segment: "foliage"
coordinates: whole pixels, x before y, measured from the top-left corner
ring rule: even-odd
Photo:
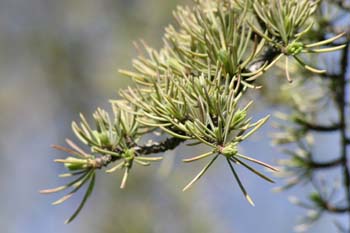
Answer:
[[[280,87],[288,101],[285,105],[291,107],[292,115],[279,114],[281,119],[292,124],[277,124],[281,132],[274,135],[274,143],[279,144],[295,144],[295,147],[283,149],[290,159],[279,161],[281,171],[277,175],[287,177],[286,189],[302,182],[315,183],[314,177],[315,170],[337,166],[342,166],[344,172],[346,199],[350,199],[346,148],[350,140],[346,137],[345,102],[346,71],[348,50],[348,41],[337,43],[338,39],[344,38],[345,33],[335,29],[337,25],[329,18],[326,22],[320,20],[320,14],[326,6],[333,5],[327,1],[295,0],[248,0],[196,0],[193,7],[179,7],[173,12],[178,26],[168,26],[165,31],[163,48],[157,51],[142,41],[137,47],[140,54],[133,62],[134,71],[120,70],[121,74],[132,79],[135,85],[119,92],[123,99],[111,100],[113,116],[99,108],[93,115],[95,126],[90,125],[82,114],[80,123],[73,122],[72,127],[79,141],[90,148],[90,152],[86,152],[68,139],[67,143],[72,149],[54,145],[54,148],[71,154],[65,159],[54,160],[59,163],[63,163],[69,172],[60,177],[79,177],[62,187],[40,191],[44,193],[52,193],[72,188],[71,192],[52,204],[59,204],[68,199],[86,183],[88,187],[82,201],[77,210],[66,222],[72,221],[78,214],[93,190],[97,170],[107,167],[106,173],[111,173],[119,169],[124,170],[120,187],[124,189],[131,170],[138,165],[147,166],[163,158],[149,156],[173,149],[185,141],[189,146],[201,144],[207,146],[208,152],[182,160],[187,163],[208,158],[208,164],[182,189],[185,191],[201,178],[219,156],[224,157],[243,194],[250,203],[254,205],[235,169],[239,164],[270,183],[274,181],[251,166],[252,162],[276,172],[278,169],[257,159],[243,155],[237,146],[252,135],[268,120],[269,115],[253,122],[248,110],[254,103],[246,94],[248,90],[259,92],[261,77],[274,75],[269,70],[274,68],[281,69],[280,60],[284,58],[285,62],[282,68],[288,81],[293,81],[289,73],[291,69],[289,58],[293,58],[300,67],[295,68],[306,77],[298,79],[293,85],[288,83]],[[330,132],[340,130],[342,138],[342,155],[333,161],[322,163],[316,161],[313,154],[312,131]],[[319,187],[309,198],[311,205],[300,204],[317,212],[305,222],[310,223],[319,218],[324,211],[348,213],[350,200],[346,203],[347,207],[334,206],[330,204],[332,195],[325,194]],[[317,64],[310,64],[316,57],[315,53],[328,53],[341,50],[339,74],[331,74]],[[339,122],[327,126],[316,123],[318,116],[328,102],[333,100],[339,111]],[[153,133],[160,133],[169,137],[164,141],[141,144],[142,140]],[[340,0],[334,6],[349,11]],[[326,31],[319,32],[327,25]]]

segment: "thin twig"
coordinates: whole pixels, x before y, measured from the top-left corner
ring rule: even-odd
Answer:
[[[316,162],[314,161],[310,162],[309,166],[313,168],[313,169],[317,169],[330,168],[335,167],[341,165],[342,167],[343,162],[343,158],[340,157],[340,158],[335,159],[330,161],[324,162]]]

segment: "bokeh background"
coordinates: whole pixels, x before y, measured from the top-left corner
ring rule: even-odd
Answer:
[[[240,170],[247,188],[256,203],[254,209],[245,201],[224,161],[217,163],[190,191],[183,193],[181,189],[196,173],[203,164],[199,163],[188,165],[180,163],[182,156],[193,155],[204,148],[182,148],[164,154],[166,160],[158,166],[135,169],[132,173],[126,190],[119,190],[120,173],[109,175],[99,173],[94,193],[77,219],[69,225],[63,225],[64,221],[75,209],[81,196],[77,196],[57,208],[49,204],[59,196],[45,196],[38,193],[40,189],[54,187],[65,183],[56,176],[62,172],[62,166],[52,163],[53,159],[66,156],[50,148],[50,144],[64,144],[65,137],[74,138],[70,126],[72,120],[77,120],[79,111],[89,116],[98,106],[110,110],[108,100],[117,97],[117,90],[130,84],[129,80],[118,75],[117,68],[131,68],[131,59],[137,55],[131,43],[141,38],[157,49],[162,46],[163,27],[173,22],[172,11],[179,4],[189,4],[187,0],[72,0],[0,0],[0,232],[9,233],[96,233],[177,233],[181,232],[240,233],[291,233],[298,219],[305,211],[288,203],[287,196],[303,193],[306,189],[299,188],[283,193],[272,193],[271,189],[282,184],[279,179],[275,185],[268,184],[247,172]],[[280,152],[271,146],[268,134],[272,126],[268,123],[254,138],[241,146],[245,153],[272,163],[281,156]],[[330,216],[317,223],[309,232],[336,232]],[[255,110],[255,117],[263,116],[278,107],[262,102]],[[327,154],[327,143],[336,143],[320,137],[325,142],[319,152]]]

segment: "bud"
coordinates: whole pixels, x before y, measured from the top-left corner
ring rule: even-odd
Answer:
[[[287,54],[290,55],[297,55],[302,52],[303,48],[304,48],[304,44],[300,42],[294,42],[290,44],[287,47]]]
[[[64,166],[70,171],[74,171],[81,170],[86,168],[88,164],[88,161],[83,159],[79,159],[72,157],[67,157],[64,161]]]
[[[224,49],[220,49],[218,53],[218,58],[221,63],[222,61],[222,63],[225,67],[229,67],[228,66],[229,53]]]
[[[94,129],[93,133],[95,137],[96,138],[97,138],[100,145],[105,145],[103,146],[110,145],[110,142],[107,132],[99,132],[95,130]]]
[[[224,147],[220,150],[220,153],[229,158],[235,156],[238,152],[237,145],[232,143]]]
[[[315,192],[314,192],[309,195],[309,199],[316,204],[316,205],[321,206],[324,204],[324,200],[322,198],[319,193]]]

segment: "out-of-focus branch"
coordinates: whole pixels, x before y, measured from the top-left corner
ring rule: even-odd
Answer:
[[[310,167],[314,168],[312,169],[317,169],[330,168],[335,167],[341,165],[342,165],[343,160],[342,158],[338,158],[330,161],[324,162],[314,162],[314,161],[310,163]]]
[[[340,131],[341,141],[341,155],[343,171],[343,178],[345,189],[346,202],[350,207],[350,173],[348,165],[348,156],[347,152],[348,140],[346,130],[347,132],[346,109],[346,100],[347,94],[346,92],[347,88],[346,79],[348,62],[349,50],[349,43],[347,43],[342,53],[341,61],[341,65],[342,77],[339,81],[338,89],[336,95],[336,101],[340,117],[340,123],[341,127]],[[350,213],[349,215],[349,223],[350,221]],[[350,227],[349,230],[350,233]]]

